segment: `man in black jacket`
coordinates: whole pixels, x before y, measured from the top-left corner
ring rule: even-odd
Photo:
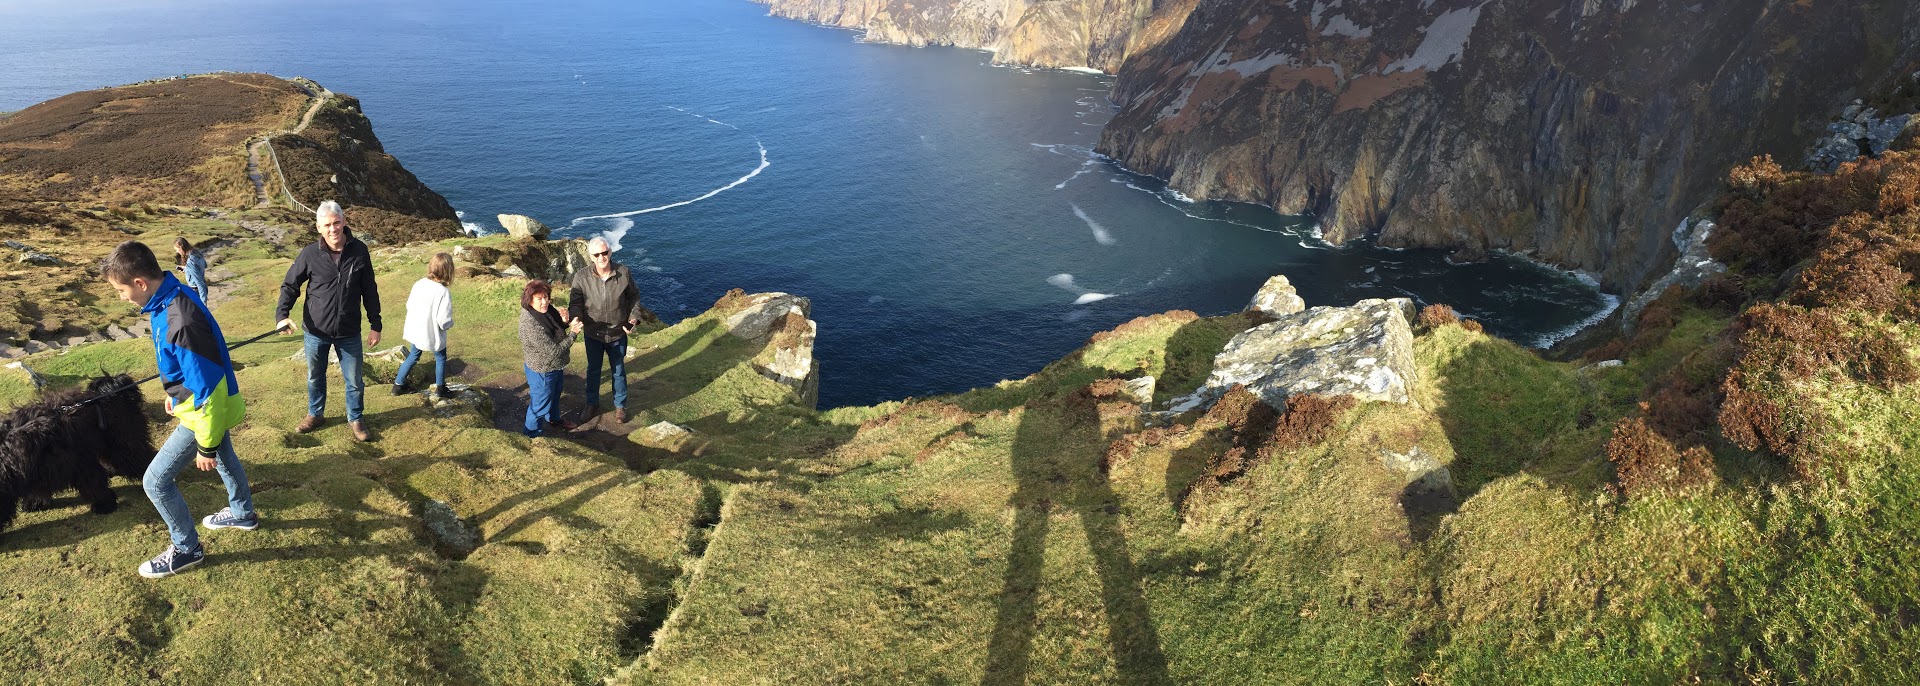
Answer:
[[[362,420],[364,350],[359,339],[362,304],[370,330],[365,347],[377,346],[381,338],[382,320],[376,280],[367,246],[349,234],[342,209],[335,201],[326,201],[316,210],[315,221],[321,240],[303,248],[286,274],[277,310],[278,328],[288,335],[297,329],[289,316],[304,283],[307,291],[303,309],[309,414],[296,429],[305,434],[319,427],[325,406],[327,355],[330,348],[336,350],[345,386],[346,415],[353,438],[361,442],[369,439]]]
[[[624,424],[630,418],[624,406],[628,395],[625,362],[628,335],[638,323],[642,312],[638,290],[627,268],[612,261],[610,244],[603,238],[595,237],[588,244],[591,265],[574,273],[571,278],[568,311],[573,320],[584,323],[587,362],[585,399],[588,416],[598,411],[601,362],[604,356],[610,366],[615,422]]]

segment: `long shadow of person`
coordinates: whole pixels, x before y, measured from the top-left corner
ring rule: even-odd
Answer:
[[[1037,613],[1050,520],[1057,507],[1078,513],[1100,579],[1108,629],[1108,645],[1123,683],[1158,684],[1171,682],[1155,626],[1121,526],[1119,505],[1101,465],[1107,441],[1101,427],[1096,401],[1083,389],[1032,401],[1024,412],[1012,451],[1012,467],[1019,484],[1010,504],[1016,511],[1013,538],[982,685],[1023,684],[1027,677],[1037,625]]]

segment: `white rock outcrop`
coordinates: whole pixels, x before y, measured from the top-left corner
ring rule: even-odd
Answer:
[[[754,369],[768,378],[793,388],[804,405],[811,406],[817,402],[819,377],[817,364],[812,354],[819,327],[810,317],[810,299],[786,293],[775,292],[749,295],[744,306],[726,318],[724,324],[730,334],[741,339],[766,342],[769,347],[753,360]],[[790,323],[795,320],[801,323],[798,327]]]
[[[1681,254],[1676,260],[1673,269],[1627,301],[1622,312],[1621,326],[1625,333],[1631,334],[1641,311],[1672,286],[1694,287],[1709,277],[1726,271],[1726,266],[1712,259],[1707,248],[1707,240],[1715,226],[1714,221],[1707,219],[1693,220],[1689,218],[1682,221],[1672,234],[1672,240]]]
[[[1255,295],[1245,310],[1259,312],[1272,316],[1278,316],[1303,311],[1306,307],[1303,299],[1299,296],[1287,277],[1283,275],[1276,275],[1268,279]]]
[[[1203,386],[1193,394],[1177,401],[1172,411],[1187,411],[1210,403],[1239,383],[1275,408],[1284,410],[1288,396],[1305,393],[1329,396],[1349,395],[1361,401],[1415,403],[1411,390],[1416,381],[1417,369],[1413,354],[1411,325],[1415,305],[1407,298],[1363,300],[1347,307],[1318,306],[1284,316],[1236,335],[1215,358],[1211,374]]]
[[[532,238],[545,240],[550,233],[550,228],[535,219],[523,215],[509,214],[498,214],[497,218],[502,227],[514,238]]]

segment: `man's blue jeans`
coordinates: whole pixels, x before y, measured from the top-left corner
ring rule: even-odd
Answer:
[[[323,415],[327,391],[326,371],[328,364],[326,357],[331,347],[336,351],[345,385],[346,419],[350,422],[360,421],[363,408],[363,342],[356,336],[337,338],[325,338],[305,333],[305,355],[307,362],[307,383],[310,415],[318,417]]]
[[[559,401],[565,370],[556,370],[545,373],[536,372],[523,365],[523,369],[529,386],[529,399],[524,424],[524,433],[530,437],[540,436],[542,432],[541,421],[552,424],[559,415]]]
[[[416,346],[409,345],[409,351],[396,374],[394,385],[399,386],[404,386],[408,375],[416,363],[422,356],[422,350]],[[435,387],[445,387],[445,370],[448,353],[444,350],[433,351],[435,363]]]
[[[200,545],[194,520],[176,483],[176,476],[197,457],[197,441],[193,432],[181,425],[164,443],[142,477],[143,488],[167,525],[174,548],[183,552],[200,550]],[[217,451],[216,468],[226,488],[231,514],[239,519],[249,517],[254,513],[249,482],[244,470],[235,453],[230,433],[223,436]]]
[[[603,355],[610,360],[611,384],[615,408],[624,408],[627,396],[627,381],[624,364],[628,346],[627,339],[623,337],[614,342],[603,342],[591,336],[585,336],[585,348],[587,357],[585,401],[589,414],[598,408],[601,363]]]

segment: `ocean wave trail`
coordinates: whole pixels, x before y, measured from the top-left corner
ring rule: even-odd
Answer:
[[[696,203],[707,199],[748,182],[769,167],[768,150],[760,141],[756,139],[759,152],[759,165],[743,176],[724,186],[712,190],[698,197],[664,205],[625,212],[585,216],[574,219],[569,225],[570,228],[586,221],[598,219],[611,219],[628,217],[671,209]]]
[[[1074,203],[1070,203],[1073,212],[1079,218],[1090,228],[1097,243],[1101,245],[1113,245],[1117,242],[1105,228],[1093,219],[1083,210]]]
[[[1069,273],[1062,273],[1049,277],[1046,281],[1052,285],[1077,294],[1077,298],[1071,304],[1081,305],[1114,297],[1115,294],[1099,293],[1082,288],[1075,283],[1073,276]]]

